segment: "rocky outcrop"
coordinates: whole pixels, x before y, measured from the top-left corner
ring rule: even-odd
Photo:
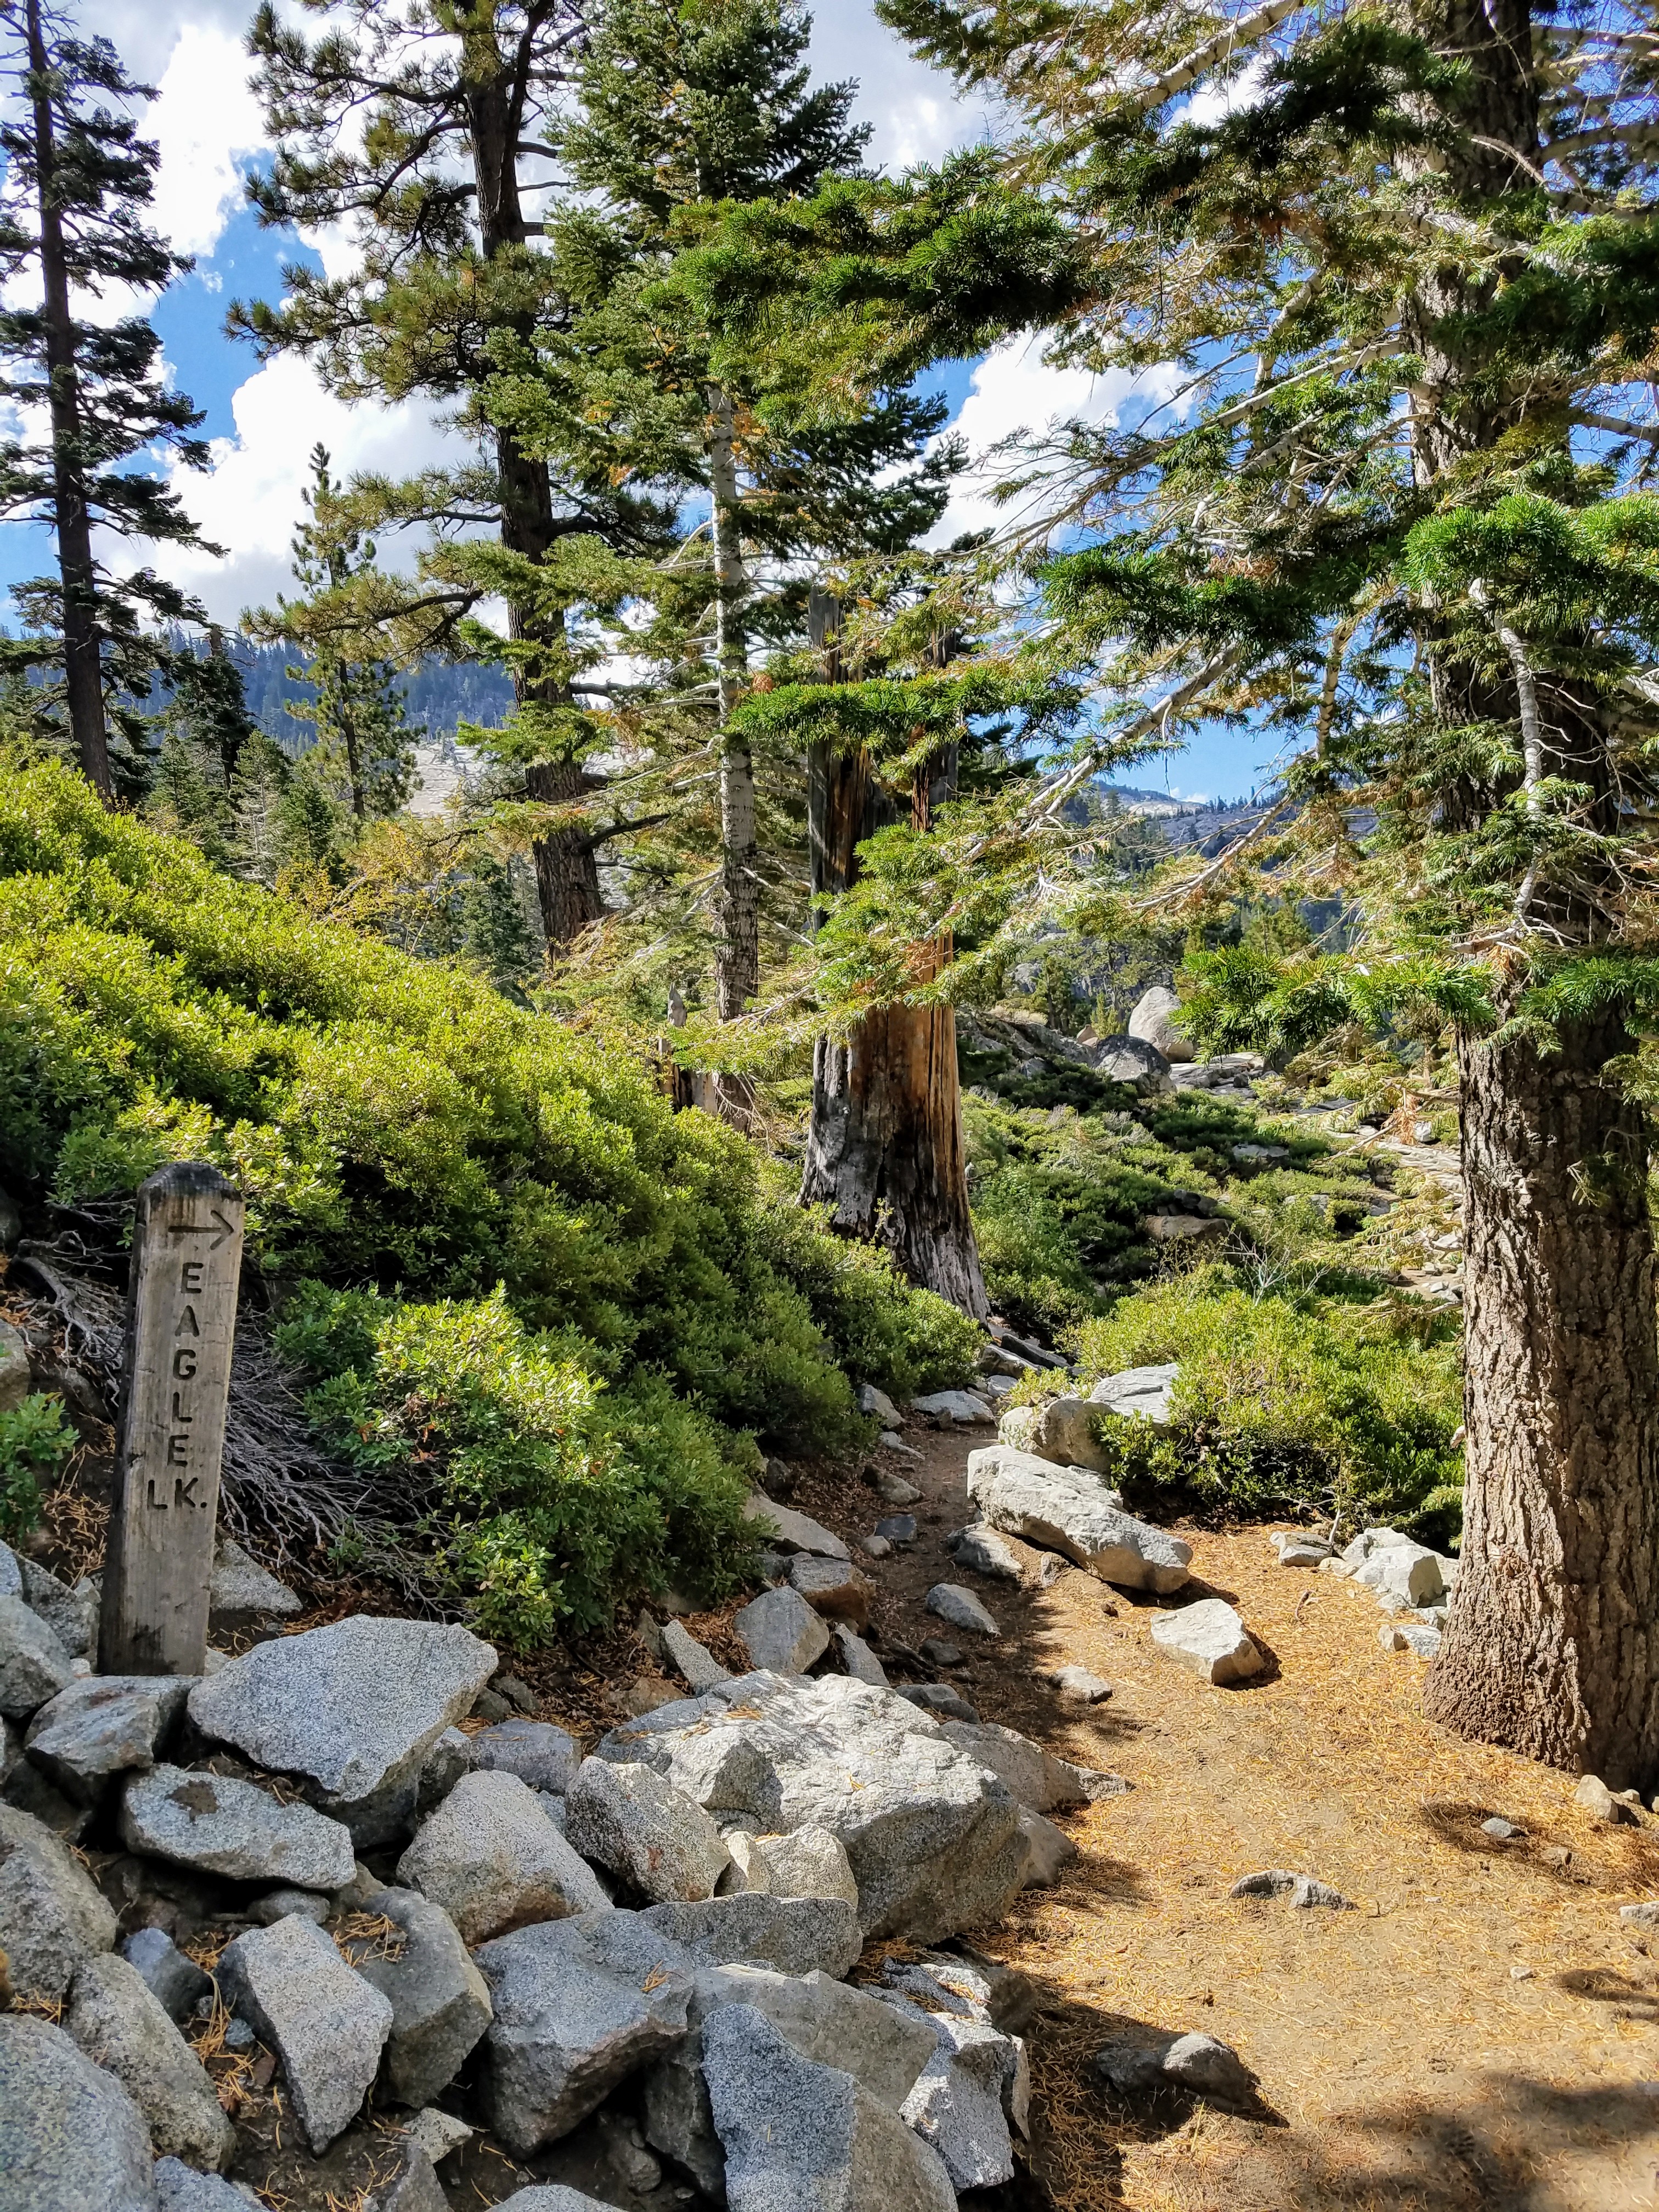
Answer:
[[[1080,1469],[1062,1468],[1004,1444],[971,1453],[967,1473],[968,1495],[986,1523],[1042,1547],[1060,1553],[1100,1578],[1124,1588],[1148,1589],[1162,1595],[1181,1589],[1189,1579],[1190,1546],[1125,1511],[1116,1492]]]

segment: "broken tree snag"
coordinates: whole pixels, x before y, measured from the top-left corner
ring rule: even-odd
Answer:
[[[107,1674],[188,1674],[203,1669],[244,1224],[244,1200],[217,1170],[203,1164],[175,1164],[152,1175],[138,1193],[131,1271],[122,1404],[118,1436],[113,1510],[102,1584],[100,1666]]]
[[[909,1278],[983,1321],[989,1312],[969,1208],[952,1006],[894,1004],[866,1016],[844,1043],[821,1037],[815,1045],[812,1101],[799,1202],[828,1207],[831,1225],[842,1234],[888,1245]],[[898,809],[878,783],[868,751],[813,745],[808,763],[808,811],[812,891],[840,896],[857,880],[859,844],[898,817]],[[911,822],[925,833],[935,804],[954,794],[957,748],[950,745],[917,772],[911,794]],[[945,938],[917,949],[918,981],[933,980],[950,962],[952,947]]]

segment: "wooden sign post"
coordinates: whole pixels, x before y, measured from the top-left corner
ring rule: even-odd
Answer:
[[[208,1164],[179,1164],[158,1170],[139,1190],[131,1267],[124,1393],[118,1437],[114,1502],[102,1586],[99,1668],[106,1674],[183,1674],[201,1673],[206,1645],[221,1468],[243,1237],[245,1204],[234,1188]]]

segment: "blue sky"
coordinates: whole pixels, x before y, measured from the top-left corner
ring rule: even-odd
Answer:
[[[282,262],[308,252],[297,240],[262,233],[240,198],[240,174],[258,157],[263,139],[240,43],[249,9],[234,0],[96,0],[76,11],[83,27],[111,37],[133,74],[160,88],[143,126],[162,146],[157,223],[198,265],[161,299],[154,314],[173,375],[205,413],[204,434],[216,442],[211,471],[180,479],[186,504],[207,536],[230,549],[224,562],[160,548],[154,564],[202,599],[215,618],[233,626],[244,607],[269,602],[286,582],[288,539],[297,520],[309,449],[319,436],[331,447],[337,473],[371,468],[400,474],[439,457],[447,436],[421,410],[342,406],[301,363],[287,359],[261,368],[249,348],[223,335],[224,311],[233,297],[279,297]],[[827,0],[814,25],[814,58],[824,75],[861,79],[859,111],[872,127],[872,157],[891,167],[939,155],[988,133],[992,121],[981,106],[956,100],[951,83],[912,58],[860,0]],[[975,363],[951,363],[936,379],[972,452],[980,453],[1021,426],[1037,429],[1058,416],[1105,416],[1116,395],[1080,371],[1048,369],[1037,343],[1024,343]],[[1251,733],[1202,732],[1186,755],[1124,779],[1182,795],[1244,793],[1264,766]],[[44,532],[16,523],[0,532],[0,591],[41,570],[52,556]],[[949,534],[992,520],[981,480],[969,475],[941,528]],[[322,259],[333,263],[342,243],[320,240]]]

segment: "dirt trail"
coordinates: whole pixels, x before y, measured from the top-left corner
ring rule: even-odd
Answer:
[[[1081,1852],[1056,1889],[1029,1893],[985,1947],[1039,1979],[1046,2002],[1032,2045],[1039,2107],[1033,2166],[1064,2212],[1113,2204],[1224,2212],[1384,2207],[1396,2212],[1618,2212],[1659,2204],[1659,1945],[1620,1925],[1617,1905],[1659,1891],[1659,1828],[1608,1830],[1576,1811],[1569,1778],[1443,1734],[1420,1717],[1421,1662],[1381,1651],[1375,1600],[1343,1582],[1279,1567],[1260,1527],[1216,1534],[1188,1526],[1199,1594],[1235,1602],[1271,1663],[1255,1684],[1217,1690],[1153,1651],[1145,1615],[1154,1608],[1071,1569],[1043,1592],[958,1571],[941,1540],[969,1517],[963,1480],[968,1453],[987,1432],[907,1431],[925,1457],[903,1471],[925,1491],[915,1548],[870,1566],[882,1634],[916,1648],[930,1634],[972,1643],[925,1613],[924,1594],[940,1579],[970,1583],[999,1620],[1003,1637],[949,1673],[985,1718],[1018,1728],[1067,1756],[1123,1774],[1133,1792],[1060,1818]],[[1211,2032],[1234,2045],[1261,2078],[1263,2112],[1248,2120],[1201,2107],[1147,2122],[1112,2108],[1083,2069],[1097,2048],[1138,2024]],[[1309,1872],[1341,1889],[1361,1910],[1338,1913],[1227,1897],[1238,1875],[1268,1866]],[[793,1501],[852,1537],[890,1510],[852,1478],[805,1482]],[[1115,1685],[1112,1700],[1082,1717],[1042,1682],[1044,1668],[1079,1661]],[[1526,1828],[1524,1842],[1494,1845],[1479,1827],[1494,1812]]]

